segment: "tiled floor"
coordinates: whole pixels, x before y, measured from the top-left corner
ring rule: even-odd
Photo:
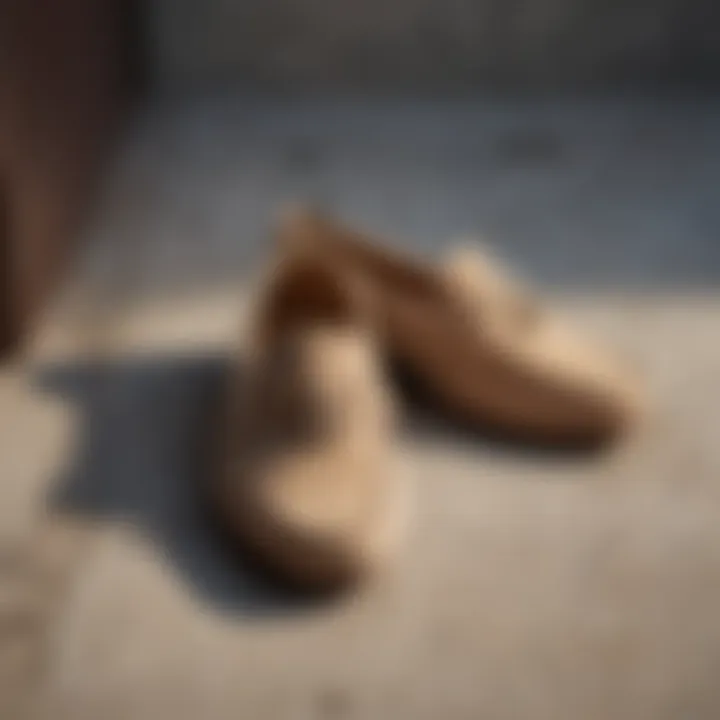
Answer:
[[[715,442],[720,419],[720,202],[720,105],[700,102],[403,103],[397,102],[272,103],[229,98],[159,104],[146,112],[131,134],[90,233],[88,251],[41,329],[23,366],[5,370],[0,383],[2,565],[6,636],[0,666],[15,696],[32,693],[47,718],[352,718],[715,719],[720,713],[720,455]],[[217,357],[241,337],[249,282],[268,245],[268,222],[278,201],[309,196],[421,253],[441,258],[451,238],[477,232],[587,326],[624,349],[645,370],[656,404],[641,434],[606,457],[585,458],[530,454],[460,437],[417,413],[409,413],[397,443],[417,483],[418,529],[396,577],[351,602],[329,609],[300,607],[265,590],[217,545],[194,502],[194,483],[203,480],[198,440],[209,422],[204,410],[223,368]]]

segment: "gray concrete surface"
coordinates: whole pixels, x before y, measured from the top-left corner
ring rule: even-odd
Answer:
[[[0,382],[0,527],[2,716],[63,719],[254,718],[473,718],[573,720],[713,720],[720,715],[720,459],[716,439],[720,418],[720,305],[719,106],[711,104],[613,103],[346,103],[280,104],[229,98],[148,108],[131,133],[90,232],[87,252],[40,328],[23,363],[4,369]],[[265,587],[215,540],[195,503],[194,486],[204,478],[201,442],[224,354],[242,335],[254,272],[269,247],[267,225],[276,202],[298,196],[316,197],[351,219],[396,238],[394,244],[440,259],[454,236],[477,231],[567,312],[634,358],[646,374],[655,408],[643,430],[606,456],[592,457],[535,454],[460,435],[420,409],[407,409],[397,447],[417,481],[417,528],[398,572],[361,595],[331,607],[304,606]]]

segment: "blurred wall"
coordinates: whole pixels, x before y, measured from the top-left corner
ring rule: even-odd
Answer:
[[[687,84],[714,87],[720,79],[720,3],[713,0],[395,0],[152,0],[148,6],[154,80],[163,89],[179,90],[224,82],[262,88],[300,89],[453,90],[518,87],[527,88]]]

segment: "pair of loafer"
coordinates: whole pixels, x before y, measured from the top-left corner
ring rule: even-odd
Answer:
[[[354,585],[388,567],[402,545],[408,525],[411,494],[405,477],[393,461],[393,428],[398,407],[387,370],[390,364],[406,369],[444,412],[465,421],[523,439],[552,444],[600,444],[625,433],[637,422],[642,407],[638,384],[631,372],[604,350],[595,346],[530,295],[502,266],[477,252],[459,252],[439,268],[391,252],[367,236],[315,211],[300,208],[284,213],[276,233],[279,255],[256,309],[251,357],[244,365],[242,389],[231,388],[223,429],[220,473],[214,482],[214,503],[226,528],[279,577],[305,590],[333,590]]]

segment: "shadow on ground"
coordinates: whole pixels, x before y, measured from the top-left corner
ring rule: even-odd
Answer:
[[[216,609],[253,617],[274,616],[308,610],[308,601],[272,586],[256,574],[246,562],[223,544],[210,519],[202,494],[202,483],[208,481],[211,462],[209,441],[213,418],[227,364],[224,358],[165,356],[48,368],[40,374],[40,385],[78,407],[82,424],[76,454],[69,469],[55,484],[48,505],[53,512],[129,524],[150,541],[196,596]]]
[[[39,385],[78,407],[81,423],[78,446],[70,467],[55,484],[48,505],[53,512],[129,524],[152,543],[195,595],[216,609],[250,617],[272,617],[317,609],[319,604],[268,584],[249,562],[222,542],[202,497],[203,484],[209,482],[212,470],[211,441],[227,365],[226,357],[166,355],[49,367],[40,373]],[[415,401],[402,430],[416,439],[433,436],[447,442],[472,442],[499,452],[536,452],[534,448],[471,435],[440,419]]]

